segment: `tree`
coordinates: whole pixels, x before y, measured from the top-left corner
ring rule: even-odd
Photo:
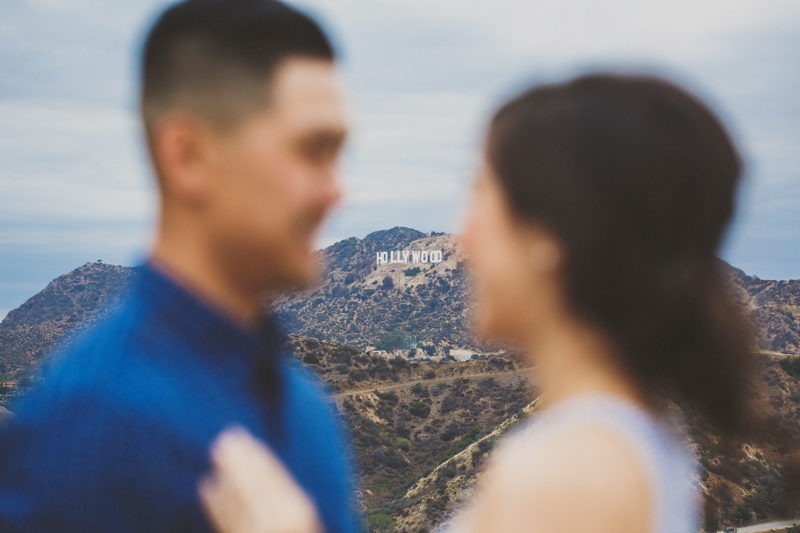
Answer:
[[[397,349],[407,348],[409,342],[408,335],[396,328],[391,331],[384,334],[375,344],[377,349],[382,349],[387,351],[391,351]]]

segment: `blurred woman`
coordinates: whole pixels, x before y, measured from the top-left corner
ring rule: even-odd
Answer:
[[[699,100],[664,80],[645,76],[589,75],[561,84],[535,87],[505,104],[491,121],[463,237],[476,295],[476,326],[483,338],[518,346],[532,365],[532,376],[543,397],[539,412],[503,440],[492,456],[471,500],[443,528],[452,533],[529,532],[696,533],[700,527],[697,463],[685,435],[666,410],[666,398],[676,400],[726,436],[736,434],[745,424],[752,344],[745,321],[727,293],[716,252],[732,214],[741,171],[739,157],[719,121]],[[213,484],[201,493],[221,532],[244,533],[257,530],[225,521],[221,508],[234,509],[233,514],[270,515],[264,498],[249,507],[242,495],[274,490],[275,483],[247,465],[262,461],[270,452],[241,436],[223,441]],[[308,505],[276,505],[282,508],[302,508],[307,524]],[[252,481],[234,483],[236,475]]]

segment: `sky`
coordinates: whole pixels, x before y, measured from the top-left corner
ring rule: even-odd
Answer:
[[[354,129],[343,160],[344,202],[324,226],[318,246],[398,225],[429,231],[458,231],[487,119],[502,101],[531,84],[557,81],[589,71],[647,72],[671,78],[701,97],[722,117],[746,162],[746,178],[740,192],[737,213],[720,255],[730,263],[763,279],[800,279],[800,24],[800,3],[795,0],[738,1],[734,0],[609,1],[465,0],[305,0],[294,4],[310,13],[325,26],[341,55],[341,70]],[[91,260],[130,265],[141,261],[152,238],[156,198],[136,112],[137,65],[143,33],[167,2],[148,0],[2,0],[0,10],[0,318],[40,290],[53,278]]]

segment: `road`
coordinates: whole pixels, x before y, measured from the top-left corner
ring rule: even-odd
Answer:
[[[357,389],[353,389],[334,394],[335,397],[342,398],[374,392],[380,392],[410,388],[417,384],[427,385],[431,385],[444,382],[454,381],[461,378],[468,379],[496,377],[516,374],[523,375],[529,370],[525,369],[516,369],[503,371],[466,373],[465,374],[413,380],[398,383],[394,383],[371,388]]]

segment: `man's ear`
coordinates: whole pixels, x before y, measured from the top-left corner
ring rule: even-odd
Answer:
[[[153,127],[150,142],[155,166],[158,170],[161,188],[165,196],[183,202],[197,205],[203,203],[209,195],[214,158],[210,127],[206,122],[186,112],[175,111],[164,114]]]

